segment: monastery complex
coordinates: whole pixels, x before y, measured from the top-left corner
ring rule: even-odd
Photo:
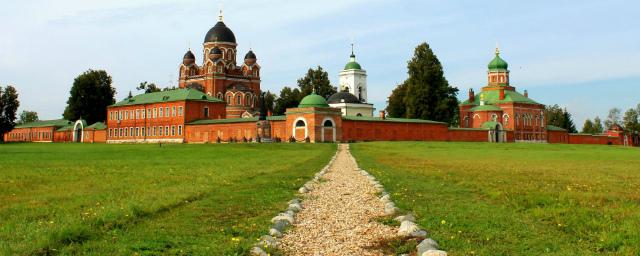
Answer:
[[[374,112],[373,104],[367,102],[367,73],[357,61],[353,51],[347,64],[339,73],[339,92],[326,99],[314,92],[302,99],[298,107],[287,109],[285,115],[273,116],[261,108],[261,69],[256,54],[251,50],[239,61],[234,32],[223,23],[222,17],[204,36],[202,60],[198,61],[195,54],[190,50],[185,54],[179,66],[179,89],[138,95],[113,104],[107,108],[107,121],[88,125],[85,121],[54,120],[42,121],[20,125],[5,135],[5,141],[112,143],[211,143],[234,142],[311,142],[397,141],[535,142],[554,143],[630,145],[632,140],[619,130],[609,131],[601,135],[569,134],[566,130],[548,125],[545,119],[544,105],[530,98],[526,90],[521,94],[510,82],[510,73],[507,62],[502,59],[498,48],[488,66],[487,83],[477,94],[471,89],[466,100],[459,105],[460,127],[454,128],[440,122],[417,119],[389,118],[384,111]]]

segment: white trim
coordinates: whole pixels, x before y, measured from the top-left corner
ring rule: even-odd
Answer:
[[[298,117],[298,118],[294,120],[292,130],[292,134],[295,139],[296,131],[296,125],[298,121],[303,121],[305,124],[305,140],[308,136],[308,124],[305,118],[303,117]]]
[[[84,138],[84,126],[81,120],[79,120],[75,122],[72,135],[73,135],[73,142],[77,142],[76,133],[77,133],[77,129],[78,123],[80,126],[80,141],[78,142],[83,142]]]
[[[321,130],[321,134],[322,142],[325,142],[324,129],[326,128],[324,125],[324,124],[327,120],[332,122],[332,133],[333,141],[331,142],[336,142],[336,125],[334,120],[332,119],[334,118],[326,117],[325,117],[322,122],[321,125],[322,129]]]

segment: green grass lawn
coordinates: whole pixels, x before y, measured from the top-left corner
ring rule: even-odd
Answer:
[[[636,148],[626,148],[610,146],[539,144],[438,143],[409,142],[385,143],[352,143],[351,148],[361,167],[369,171],[381,181],[399,207],[417,214],[418,222],[452,255],[588,255],[600,254],[623,255],[640,255],[640,150]]]
[[[258,237],[267,233],[270,218],[286,208],[286,202],[294,196],[297,189],[327,163],[335,151],[335,144],[259,144],[195,145],[151,145],[9,144],[0,146],[0,255],[67,255],[71,254],[96,255],[245,255]]]

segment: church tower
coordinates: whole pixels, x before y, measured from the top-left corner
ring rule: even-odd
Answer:
[[[366,103],[367,101],[367,95],[366,72],[355,59],[355,55],[353,51],[353,43],[352,46],[352,51],[350,57],[350,61],[346,64],[344,68],[339,74],[339,82],[340,86],[339,91],[347,91],[354,95],[358,97],[361,102]]]

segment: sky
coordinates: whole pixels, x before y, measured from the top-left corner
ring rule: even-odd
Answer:
[[[548,105],[558,104],[572,113],[577,127],[581,128],[585,118],[606,117],[609,109],[616,107],[625,110],[640,104],[640,1],[545,1],[403,1],[385,0],[295,1],[273,0],[258,1],[128,0],[95,1],[89,0],[24,0],[3,3],[0,12],[0,86],[13,85],[19,91],[20,110],[37,111],[41,119],[61,118],[74,77],[89,69],[104,69],[112,76],[117,93],[116,100],[121,100],[142,81],[153,82],[161,86],[177,85],[178,69],[185,52],[191,47],[200,63],[202,59],[202,45],[205,34],[217,22],[219,9],[223,9],[225,24],[233,30],[237,39],[240,59],[252,47],[261,66],[262,89],[278,93],[283,86],[296,86],[296,80],[304,75],[308,69],[320,65],[328,72],[334,86],[338,86],[338,73],[348,61],[351,41],[355,43],[356,59],[368,73],[368,98],[378,110],[386,108],[386,100],[393,88],[407,78],[406,65],[418,43],[427,42],[442,63],[449,84],[460,89],[459,99],[467,98],[467,90],[473,87],[477,93],[486,83],[487,64],[493,57],[496,45],[500,47],[501,55],[510,65],[512,86],[521,92],[526,89],[534,100]]]

